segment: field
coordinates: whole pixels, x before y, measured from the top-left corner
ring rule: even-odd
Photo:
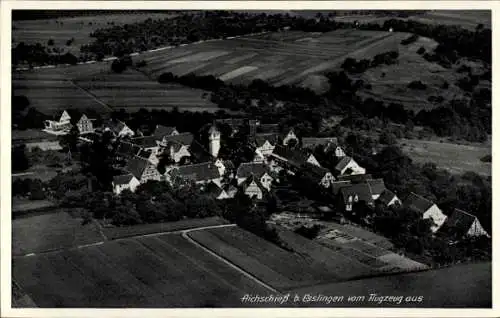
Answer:
[[[372,274],[370,268],[320,245],[287,231],[282,231],[280,236],[293,249],[293,253],[261,239],[250,233],[234,227],[226,227],[193,232],[189,234],[191,238],[220,256],[249,272],[259,279],[280,290],[286,290],[300,286],[312,285],[322,281],[342,281]]]
[[[111,27],[111,24],[118,25],[128,24],[143,21],[149,18],[156,19],[160,19],[172,17],[172,13],[128,13],[126,14],[111,14],[103,15],[74,17],[51,19],[13,21],[12,40],[12,45],[15,46],[21,42],[28,44],[32,44],[39,43],[46,47],[49,39],[53,39],[54,43],[53,47],[63,48],[65,52],[70,52],[77,56],[80,52],[80,46],[89,43],[94,40],[90,36],[91,33],[98,29]],[[75,40],[67,47],[66,42],[72,38]]]
[[[335,68],[348,56],[362,55],[368,57],[390,50],[396,46],[403,39],[408,35],[404,33],[397,33],[351,30],[337,30],[321,34],[296,31],[286,31],[278,33],[270,33],[211,41],[164,50],[142,54],[136,60],[143,59],[148,63],[144,68],[147,73],[155,77],[165,72],[171,72],[176,75],[181,76],[192,72],[199,75],[213,75],[230,83],[241,84],[248,83],[255,79],[262,79],[275,85],[294,84],[300,84],[304,81],[311,81],[309,77]]]
[[[27,96],[31,106],[48,115],[53,115],[62,110],[71,108],[83,111],[92,109],[100,113],[105,113],[122,108],[131,112],[139,110],[140,108],[169,110],[176,106],[182,111],[217,111],[217,106],[209,101],[210,95],[203,91],[189,88],[179,85],[168,85],[160,84],[156,81],[135,70],[130,69],[120,74],[112,73],[110,67],[110,62],[76,65],[75,66],[40,69],[13,73],[12,85],[14,94]]]
[[[439,167],[446,169],[453,173],[463,173],[468,171],[472,171],[485,176],[491,176],[492,172],[492,167],[491,163],[483,162],[480,159],[485,156],[492,154],[491,145],[463,145],[451,143],[432,141],[402,139],[400,142],[404,151],[415,161],[420,163],[433,162]]]
[[[96,225],[92,223],[85,225],[81,224],[82,220],[73,217],[63,210],[58,210],[60,211],[48,214],[43,214],[14,219],[12,222],[12,251],[13,255],[24,255],[30,253],[35,253],[44,252],[81,245],[89,244],[102,241],[103,239]]]

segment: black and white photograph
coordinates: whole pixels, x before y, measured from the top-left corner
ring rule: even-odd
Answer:
[[[10,158],[10,180],[3,180],[2,199],[10,200],[10,309],[89,308],[320,308],[492,309],[492,239],[494,234],[492,212],[492,9],[397,9],[389,4],[383,9],[280,10],[254,9],[70,9],[12,9],[10,25],[10,64],[10,109],[10,148],[1,152]]]

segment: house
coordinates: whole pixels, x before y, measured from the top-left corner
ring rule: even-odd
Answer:
[[[43,130],[49,133],[60,134],[68,133],[72,126],[71,121],[71,117],[65,109],[61,114],[58,120],[45,120],[44,123],[45,129]]]
[[[434,234],[443,224],[446,221],[447,217],[439,208],[436,204],[429,200],[425,198],[412,192],[404,202],[405,207],[422,215],[422,219],[430,219],[433,223],[431,226],[431,230]]]
[[[274,179],[271,172],[270,172],[268,167],[264,164],[260,163],[249,162],[247,163],[241,163],[236,172],[236,176],[237,184],[240,185],[251,176],[255,177],[259,182],[265,189],[270,190],[272,183]]]
[[[214,182],[209,182],[204,189],[205,193],[206,193],[210,196],[218,200],[228,199],[230,198],[226,191]]]
[[[241,185],[242,190],[245,194],[246,195],[251,198],[255,198],[259,200],[261,200],[267,192],[268,191],[262,184],[257,177],[256,177],[252,175],[243,181]]]
[[[130,174],[126,174],[113,177],[112,185],[114,194],[119,195],[123,190],[127,189],[131,191],[133,193],[140,184],[140,182],[133,174],[129,173]]]
[[[321,166],[314,156],[314,155],[306,152],[300,149],[291,149],[283,146],[277,145],[274,149],[270,156],[270,165],[273,171],[278,171],[282,169],[287,169],[290,171],[299,168],[306,163],[309,163],[320,167]]]
[[[331,192],[334,196],[338,196],[338,195],[340,191],[343,187],[348,187],[353,184],[349,181],[337,181],[339,180],[331,182],[330,187]]]
[[[278,142],[278,135],[273,133],[266,133],[264,134],[260,133],[255,135],[253,142],[253,147],[254,145],[256,154],[262,155],[264,158],[271,154],[273,151],[275,147]]]
[[[335,167],[335,170],[338,175],[348,175],[365,174],[366,170],[357,164],[352,157],[347,156],[343,156],[340,160]]]
[[[136,156],[140,153],[141,149],[140,147],[129,142],[125,141],[120,141],[117,146],[116,148],[116,152],[119,157],[123,159],[128,159],[132,158]]]
[[[152,135],[153,136],[157,138],[158,140],[162,140],[164,138],[162,137],[169,136],[178,135],[179,133],[176,128],[177,127],[172,127],[160,125],[157,125]]]
[[[307,163],[302,166],[300,171],[302,177],[308,180],[313,182],[314,184],[319,185],[325,188],[329,188],[331,184],[334,180],[332,173],[328,169],[321,167],[308,163]]]
[[[166,178],[168,182],[173,183],[173,179],[179,178],[188,181],[192,181],[198,184],[205,184],[210,182],[214,182],[219,186],[221,186],[221,177],[218,168],[211,162],[201,163],[174,167],[166,173]]]
[[[259,123],[257,126],[257,134],[278,134],[279,132],[279,125],[277,124],[265,124]]]
[[[76,124],[77,127],[81,135],[84,134],[93,133],[94,131],[92,120],[91,120],[84,114],[82,114],[82,115]]]
[[[353,206],[358,202],[363,202],[369,206],[373,206],[374,202],[373,197],[368,184],[366,183],[359,183],[357,184],[352,184],[348,186],[341,187],[339,191],[339,199],[342,209],[347,212],[351,212],[353,210]]]
[[[228,185],[225,190],[225,191],[228,196],[228,198],[234,198],[234,197],[238,191],[238,187],[237,189],[234,185]]]
[[[187,157],[192,157],[189,149],[194,140],[194,136],[190,133],[180,133],[180,134],[168,136],[164,136],[162,140],[159,144],[160,148],[159,152],[168,154],[171,159],[176,163],[180,162],[182,158]]]
[[[319,146],[322,146],[324,150],[328,145],[332,144],[336,144],[338,143],[337,138],[333,137],[303,137],[301,140],[301,144],[302,148],[309,149],[314,149]]]
[[[377,202],[382,204],[386,207],[388,207],[397,204],[397,205],[401,205],[402,203],[398,197],[391,191],[387,189],[385,189],[382,193],[376,200]]]
[[[365,182],[369,180],[372,180],[373,178],[371,174],[359,174],[355,175],[342,175],[335,177],[340,181],[348,181],[352,183],[360,183]]]
[[[161,176],[155,165],[148,160],[140,157],[135,157],[131,158],[127,161],[126,170],[132,174],[140,183],[144,183],[150,180],[154,180],[159,181],[161,180]]]
[[[152,163],[155,166],[157,166],[159,162],[159,160],[155,153],[151,150],[141,149],[137,155],[136,155],[137,157],[145,159]]]
[[[370,192],[372,193],[373,200],[377,200],[380,196],[386,189],[384,181],[382,178],[377,178],[379,179],[372,179],[366,180],[366,182],[370,188]]]
[[[292,128],[282,135],[282,143],[284,146],[288,146],[291,141],[294,141],[296,146],[297,144],[298,146],[299,141],[293,129],[294,128]]]
[[[458,239],[468,237],[474,237],[485,236],[489,237],[489,235],[484,229],[480,223],[477,217],[471,214],[459,209],[454,209],[454,210],[439,230],[439,233],[448,236]]]
[[[104,130],[104,131],[108,131],[112,133],[114,137],[131,137],[135,135],[134,131],[129,128],[124,122],[117,120],[109,120],[104,126],[103,124]]]

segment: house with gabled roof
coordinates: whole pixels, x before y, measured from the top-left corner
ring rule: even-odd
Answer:
[[[183,157],[191,157],[191,153],[189,150],[194,140],[194,136],[190,133],[180,133],[180,134],[168,136],[164,136],[159,145],[160,147],[159,152],[167,155],[176,163],[180,162]]]
[[[353,158],[348,156],[343,156],[336,165],[335,168],[335,172],[339,175],[350,175],[361,174],[365,174],[366,170],[357,163]]]
[[[354,175],[342,175],[335,177],[340,181],[348,181],[354,183],[360,183],[365,182],[368,180],[372,180],[373,178],[371,174],[358,174]]]
[[[309,163],[317,166],[321,166],[313,154],[304,151],[300,149],[291,149],[283,146],[277,145],[269,157],[269,163],[272,169],[273,170],[278,171],[282,169],[286,169],[292,171],[298,169],[306,163]]]
[[[333,144],[338,144],[338,139],[335,137],[302,137],[301,142],[301,144],[302,148],[311,149],[311,150],[317,148],[315,147],[322,146],[324,150],[328,145]]]
[[[140,137],[131,138],[129,142],[145,150],[149,150],[156,154],[158,153],[159,149],[159,143],[155,136],[144,136]]]
[[[379,179],[372,179],[366,180],[366,182],[370,188],[370,192],[372,193],[373,200],[377,200],[380,196],[386,189],[384,181],[382,178],[377,178]]]
[[[374,202],[372,194],[370,188],[367,183],[360,183],[356,184],[352,184],[348,186],[342,187],[340,188],[338,197],[341,205],[344,211],[351,212],[355,204],[359,202],[363,202],[369,206],[374,206]]]
[[[454,210],[446,220],[443,225],[439,230],[439,234],[442,234],[453,238],[460,239],[468,237],[475,237],[484,236],[489,237],[489,234],[485,231],[477,217],[471,214],[459,209],[455,208]]]
[[[82,114],[76,125],[78,129],[80,134],[86,134],[93,133],[94,131],[92,120],[88,118],[85,114]]]
[[[118,195],[123,191],[126,189],[130,190],[133,193],[140,184],[140,182],[132,173],[128,173],[128,174],[119,175],[113,177],[112,185],[114,194]]]
[[[274,133],[266,133],[264,134],[260,133],[255,135],[252,142],[256,153],[263,156],[264,158],[271,154],[273,151],[275,147],[278,142],[278,135]]]
[[[297,146],[299,142],[299,140],[295,133],[293,128],[291,128],[287,131],[286,131],[281,135],[282,143],[284,146],[288,146],[289,144],[292,140],[294,141]]]
[[[138,155],[140,153],[141,149],[140,147],[129,142],[125,141],[120,141],[116,147],[116,151],[117,155],[123,159],[128,159]]]
[[[309,163],[305,163],[305,164],[301,166],[300,173],[302,177],[310,181],[315,185],[319,185],[325,188],[329,188],[331,184],[334,180],[332,173],[328,169],[314,165]]]
[[[125,123],[119,120],[109,120],[103,125],[104,131],[108,131],[112,133],[114,137],[133,137],[135,134],[133,130],[128,127]]]
[[[209,182],[204,188],[204,192],[210,196],[218,200],[229,199],[230,197],[223,188],[220,187],[220,186],[213,182]]]
[[[142,158],[138,156],[131,158],[127,161],[126,170],[135,176],[140,183],[144,183],[149,180],[153,180],[160,181],[161,175],[154,164],[147,159]]]
[[[423,197],[412,192],[406,199],[404,202],[404,206],[409,209],[422,215],[422,219],[429,219],[432,221],[431,230],[434,233],[443,225],[447,218],[447,217],[435,203]]]
[[[139,157],[147,160],[153,164],[153,165],[157,166],[159,162],[159,160],[155,153],[153,151],[144,149],[141,149],[137,155],[137,157]]]
[[[168,171],[165,175],[168,182],[172,183],[177,178],[179,178],[187,181],[191,181],[197,184],[205,184],[211,182],[213,182],[220,186],[221,186],[221,177],[217,168],[214,163],[210,162],[201,163],[174,167]]]
[[[333,196],[337,196],[339,193],[341,188],[345,187],[349,187],[352,184],[351,181],[340,181],[339,180],[331,182],[330,186],[331,194],[332,192]]]
[[[156,125],[155,129],[152,135],[153,136],[157,138],[157,140],[161,140],[164,138],[162,137],[169,136],[178,135],[179,133],[176,127],[172,127],[161,125]]]
[[[265,164],[252,162],[245,163],[241,163],[236,172],[236,176],[237,184],[240,185],[247,179],[251,176],[253,176],[259,181],[262,186],[268,190],[270,190],[272,183],[274,179],[269,169]]]
[[[70,131],[71,127],[72,129],[71,117],[68,112],[68,111],[65,110],[60,113],[59,114],[58,119],[54,120],[45,120],[44,123],[45,128],[44,131],[54,134],[64,134]]]
[[[387,189],[385,189],[382,193],[376,200],[376,202],[381,204],[386,207],[389,207],[393,205],[401,205],[402,203],[400,199],[391,191]]]
[[[262,184],[257,177],[256,177],[252,175],[246,179],[242,182],[241,186],[242,190],[245,194],[246,195],[251,198],[255,198],[259,200],[261,200],[267,192],[268,191]]]

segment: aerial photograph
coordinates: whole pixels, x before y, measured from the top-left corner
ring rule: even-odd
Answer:
[[[484,10],[68,10],[12,10],[11,33],[11,308],[329,308],[492,308],[492,10]]]

